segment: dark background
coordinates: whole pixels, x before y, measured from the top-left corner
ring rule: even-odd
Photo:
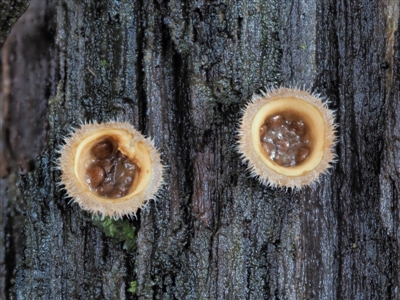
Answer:
[[[31,0],[30,7],[14,26],[1,50],[0,129],[0,299],[400,299],[399,200],[400,154],[400,63],[399,0],[345,0],[161,1]],[[250,177],[235,150],[237,129],[242,109],[253,94],[270,85],[283,86],[306,86],[328,98],[338,124],[337,162],[331,170],[331,176],[321,176],[319,185],[296,192],[264,187]],[[117,118],[128,120],[144,134],[153,138],[167,166],[166,183],[157,200],[138,213],[137,219],[120,223],[93,222],[91,215],[70,202],[57,186],[60,174],[55,168],[56,150],[66,135],[83,121],[105,121]],[[26,6],[27,2],[14,0],[0,3],[0,44]],[[133,236],[135,248],[124,247],[127,233]],[[121,224],[125,226],[120,238],[114,234]]]

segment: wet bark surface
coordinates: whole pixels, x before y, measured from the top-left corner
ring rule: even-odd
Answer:
[[[0,4],[0,46],[2,46],[7,36],[10,32],[13,25],[23,13],[29,5],[29,0],[3,0]]]
[[[106,1],[48,1],[32,1],[29,9],[14,27],[2,49],[1,80],[2,134],[1,147],[0,298],[5,299],[400,299],[399,199],[400,159],[400,45],[398,1],[259,1]],[[61,173],[55,168],[57,149],[71,129],[86,121],[101,121],[126,119],[145,135],[152,137],[168,167],[159,199],[138,212],[136,220],[125,220],[137,240],[133,250],[100,229],[89,214],[71,202],[57,185]],[[265,188],[250,176],[235,149],[241,110],[253,94],[270,85],[306,86],[330,99],[329,107],[335,110],[338,127],[337,161],[330,174],[321,176],[319,183],[299,191]]]

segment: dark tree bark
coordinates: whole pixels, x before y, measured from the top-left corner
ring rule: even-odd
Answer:
[[[400,62],[399,1],[358,0],[350,1],[186,1],[60,1],[32,1],[29,9],[14,27],[2,49],[1,98],[2,116],[1,191],[0,264],[0,298],[24,299],[400,299],[400,220],[399,216],[400,154]],[[55,169],[56,151],[71,126],[79,126],[80,122],[94,120],[101,122],[117,118],[128,120],[141,132],[153,138],[167,166],[166,183],[158,200],[139,212],[137,219],[124,222],[137,232],[136,249],[125,250],[123,243],[106,235],[88,213],[71,204],[57,185],[61,173]],[[264,187],[251,178],[235,149],[237,128],[242,109],[253,93],[273,84],[307,86],[328,97],[330,108],[336,110],[338,127],[337,161],[329,176],[321,176],[320,184],[296,192]]]
[[[13,25],[26,9],[29,3],[29,0],[3,0],[0,4],[0,46],[2,46]]]

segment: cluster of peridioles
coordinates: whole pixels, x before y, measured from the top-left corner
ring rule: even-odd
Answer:
[[[321,173],[325,173],[334,159],[335,129],[334,114],[318,96],[307,91],[297,89],[279,88],[254,96],[244,110],[238,133],[238,151],[251,170],[251,174],[259,179],[262,184],[274,187],[299,188],[309,185],[318,179]],[[109,122],[100,124],[84,124],[65,139],[65,143],[60,152],[59,167],[62,171],[61,182],[70,197],[84,209],[96,214],[118,218],[135,215],[137,210],[155,197],[163,181],[163,166],[159,153],[151,140],[145,137],[127,122]]]

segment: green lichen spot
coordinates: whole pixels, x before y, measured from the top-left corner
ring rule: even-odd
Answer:
[[[134,250],[136,246],[136,230],[135,226],[130,223],[129,220],[115,220],[109,217],[103,219],[99,216],[93,216],[92,220],[94,225],[103,231],[106,236],[113,238],[118,242],[123,242],[123,249],[130,251]]]
[[[130,286],[128,290],[127,291],[132,293],[135,294],[136,294],[137,290],[137,281],[131,281],[130,284]]]
[[[100,61],[100,66],[104,68],[105,68],[109,65],[108,64],[107,60],[104,60],[104,59]]]

